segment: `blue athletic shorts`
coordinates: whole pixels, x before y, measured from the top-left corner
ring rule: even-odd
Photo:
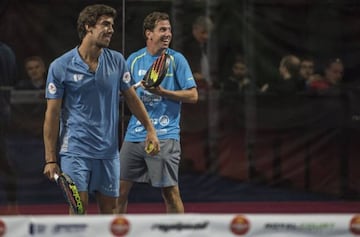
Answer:
[[[119,184],[120,174],[120,162],[118,156],[114,159],[94,159],[84,158],[72,156],[61,156],[61,168],[63,172],[69,175],[74,182],[78,188],[78,192],[87,192],[93,194],[97,191],[104,195],[112,197],[119,197],[119,190],[120,182]]]

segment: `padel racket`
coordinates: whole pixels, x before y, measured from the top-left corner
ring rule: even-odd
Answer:
[[[70,207],[73,210],[74,214],[84,214],[84,208],[77,188],[75,184],[71,178],[67,175],[64,173],[59,174],[61,175],[55,174],[54,177],[56,182],[59,186],[62,191],[64,196]]]
[[[170,64],[170,57],[168,54],[164,53],[158,57],[147,71],[142,81],[140,81],[134,85],[135,89],[139,87],[142,83],[143,84],[145,88],[149,88],[158,86],[162,82],[165,77]]]

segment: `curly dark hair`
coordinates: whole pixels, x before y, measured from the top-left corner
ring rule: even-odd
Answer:
[[[85,36],[87,32],[85,27],[86,25],[91,26],[95,26],[97,21],[100,17],[105,15],[108,16],[112,17],[115,19],[117,15],[117,13],[115,9],[109,6],[101,4],[94,4],[96,5],[91,5],[84,8],[80,13],[77,22],[77,28],[79,37],[81,42]]]

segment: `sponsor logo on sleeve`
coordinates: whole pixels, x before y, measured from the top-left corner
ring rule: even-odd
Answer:
[[[55,94],[57,90],[57,89],[54,83],[49,83],[48,86],[48,92],[51,94]]]
[[[129,83],[131,79],[130,72],[125,72],[123,76],[123,82],[128,83]]]

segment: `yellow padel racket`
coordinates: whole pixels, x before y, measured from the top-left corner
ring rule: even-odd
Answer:
[[[54,177],[56,182],[59,186],[62,191],[65,198],[68,203],[75,214],[84,214],[84,210],[82,202],[76,186],[72,179],[66,174],[64,173],[59,174],[61,175],[55,174]]]

